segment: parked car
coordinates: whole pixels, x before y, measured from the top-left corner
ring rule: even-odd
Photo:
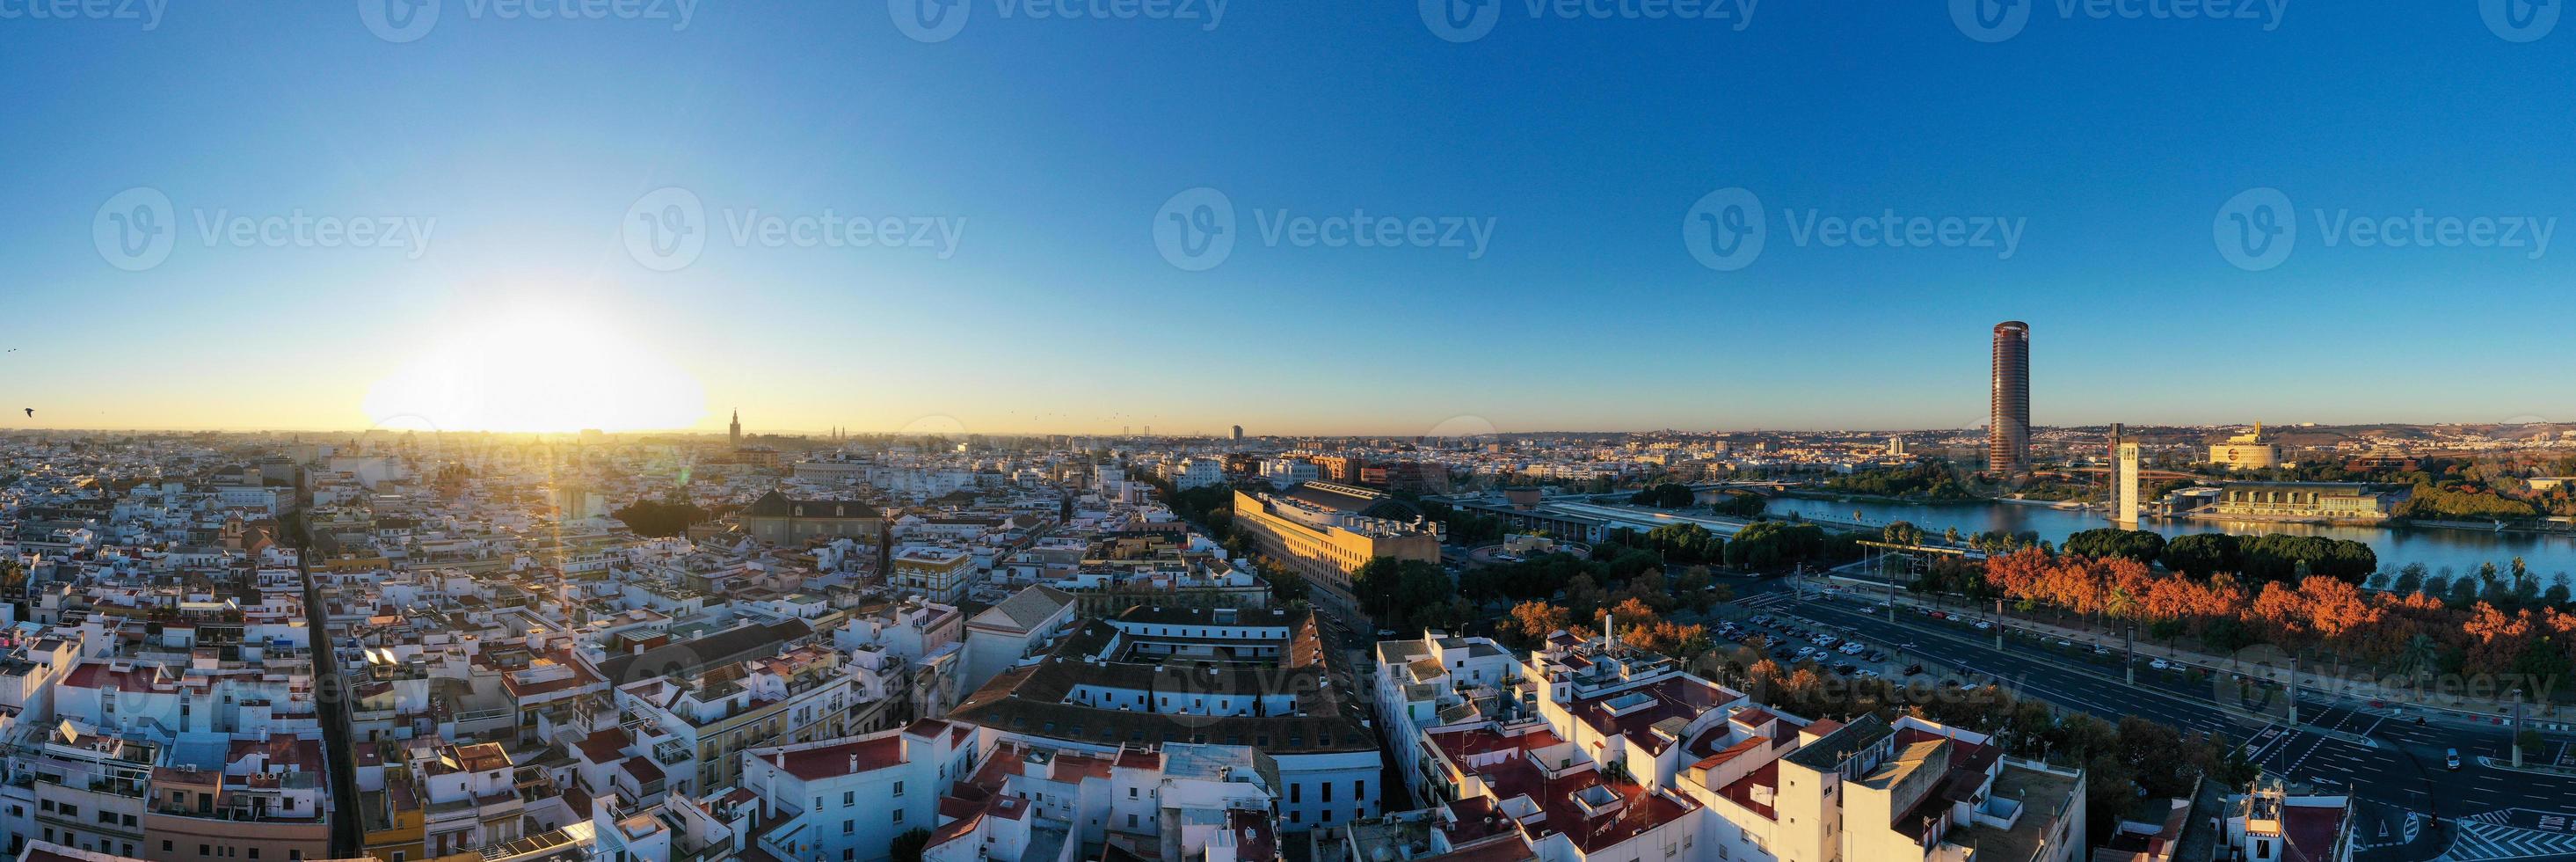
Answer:
[[[1904,669],[1904,674],[1911,676],[1922,673],[1925,670],[1923,665],[1918,663],[1911,664]]]
[[[2072,642],[2066,639],[2061,638],[2054,640],[2054,644],[2060,648],[2070,648],[2073,646]]]
[[[1975,622],[1974,627],[1979,630],[1989,630],[1993,628],[1993,623],[1989,621],[1980,620]]]
[[[1833,667],[1834,672],[1841,675],[1852,675],[1857,669],[1855,665],[1846,663],[1842,664],[1838,664]]]
[[[2461,759],[2458,750],[2455,748],[2446,749],[2445,758],[2446,767],[2450,770],[2458,770],[2461,766]]]
[[[2165,670],[2170,669],[2174,666],[2166,660],[2162,659],[2157,659],[2150,662],[2150,668],[2157,670]]]

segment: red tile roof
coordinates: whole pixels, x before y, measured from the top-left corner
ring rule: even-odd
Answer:
[[[908,762],[906,749],[899,735],[889,733],[856,739],[836,744],[766,755],[779,767],[802,780],[816,780],[884,769]],[[852,768],[855,757],[856,770]]]

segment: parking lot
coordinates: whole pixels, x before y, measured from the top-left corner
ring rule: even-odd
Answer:
[[[1717,623],[1715,630],[1718,639],[1756,650],[1787,668],[1810,662],[1820,672],[1851,678],[1885,678],[1901,683],[1971,687],[1997,682],[1992,676],[1962,664],[1949,664],[1917,652],[1909,642],[1887,643],[1861,628],[1818,620],[1780,606],[1748,608],[1739,618]]]

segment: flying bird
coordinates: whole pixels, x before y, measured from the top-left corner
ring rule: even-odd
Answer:
[[[28,408],[24,408],[26,416],[31,418],[34,410],[30,407]]]

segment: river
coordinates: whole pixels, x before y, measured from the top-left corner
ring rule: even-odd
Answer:
[[[2424,527],[2335,526],[2166,519],[2149,519],[2140,526],[2170,538],[2191,533],[2221,532],[2242,535],[2277,533],[2318,536],[2364,542],[2376,551],[2381,571],[2393,573],[2406,564],[2419,562],[2438,575],[2446,567],[2460,574],[2472,573],[2483,563],[2493,562],[2502,570],[2516,555],[2524,558],[2529,569],[2545,577],[2560,572],[2576,573],[2576,536]],[[1911,504],[1774,497],[1767,507],[1774,516],[1794,512],[1801,515],[1849,520],[1857,514],[1863,523],[1882,524],[1896,520],[1910,521],[1936,537],[1953,526],[1964,536],[1986,531],[2035,532],[2044,540],[2058,544],[2074,532],[2111,526],[2105,513],[2006,503]]]

